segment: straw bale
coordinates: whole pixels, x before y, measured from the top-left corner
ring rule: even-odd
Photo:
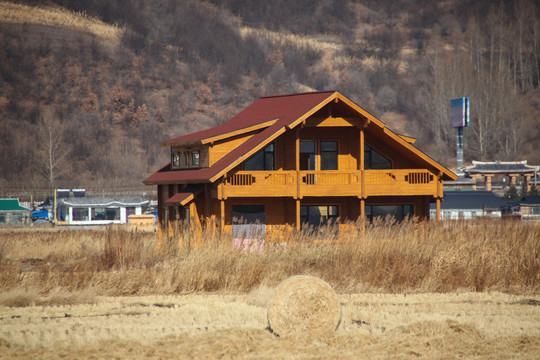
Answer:
[[[301,335],[320,335],[332,333],[337,329],[341,320],[341,312],[337,295],[329,284],[318,278],[311,276],[294,276],[285,280],[277,287],[270,300],[267,310],[267,316],[270,329],[278,336]]]

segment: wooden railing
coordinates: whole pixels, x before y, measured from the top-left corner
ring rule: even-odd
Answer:
[[[364,170],[364,183],[362,187],[362,172],[357,170],[309,171],[301,171],[297,172],[293,170],[285,171],[240,171],[227,177],[223,184],[227,197],[240,196],[291,196],[295,197],[314,196],[360,196],[363,187],[365,196],[404,195],[437,195],[437,181],[435,176],[427,170],[417,169],[390,169],[386,170]]]

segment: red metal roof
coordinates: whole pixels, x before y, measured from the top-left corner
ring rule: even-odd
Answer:
[[[196,195],[202,191],[202,185],[198,184],[190,184],[185,188],[183,189],[179,192],[175,194],[165,202],[168,204],[179,204],[183,206],[191,196],[195,196]]]
[[[241,159],[250,156],[285,131],[287,127],[292,128],[333,99],[338,98],[369,119],[372,125],[384,128],[384,124],[361,108],[340,94],[334,91],[318,92],[262,97],[257,100],[228,121],[222,125],[209,129],[168,140],[164,143],[199,141],[215,137],[226,137],[226,134],[233,133],[243,129],[266,123],[272,120],[277,120],[253,136],[208,168],[184,170],[172,170],[169,163],[143,181],[145,184],[190,183],[203,183],[213,182],[227,171],[237,165]],[[448,180],[456,179],[456,175],[424,154],[402,138],[385,127],[384,132],[393,141],[398,142],[416,156],[443,172],[443,179]]]
[[[212,137],[229,133],[243,129],[275,119],[287,119],[294,120],[302,115],[314,106],[335,92],[333,91],[323,91],[319,92],[303,93],[295,94],[261,97],[239,113],[222,125],[186,135],[164,141],[164,143],[206,139]]]
[[[143,181],[147,184],[177,182],[208,182],[214,177],[255,147],[276,134],[279,130],[292,123],[332,95],[335,91],[318,92],[262,97],[257,100],[227,122],[220,126],[165,141],[168,142],[176,142],[200,140],[232,132],[272,120],[279,119],[275,123],[249,139],[241,145],[208,168],[184,170],[171,170],[170,163]]]

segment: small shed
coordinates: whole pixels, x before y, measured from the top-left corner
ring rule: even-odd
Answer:
[[[0,199],[0,226],[6,226],[13,225],[17,226],[24,225],[30,225],[31,223],[32,214],[31,209],[21,206],[18,199]]]

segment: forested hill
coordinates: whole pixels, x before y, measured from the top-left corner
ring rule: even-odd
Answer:
[[[318,90],[338,90],[399,132],[417,138],[417,147],[451,168],[455,167],[455,130],[449,127],[449,99],[465,96],[471,97],[471,127],[465,130],[465,160],[525,160],[540,165],[540,7],[535,0],[502,1],[358,0],[252,0],[176,0],[160,1],[96,0],[6,1],[0,4],[0,187],[22,186],[31,188],[139,185],[148,174],[169,161],[167,151],[159,147],[159,141],[220,124],[262,95]]]

